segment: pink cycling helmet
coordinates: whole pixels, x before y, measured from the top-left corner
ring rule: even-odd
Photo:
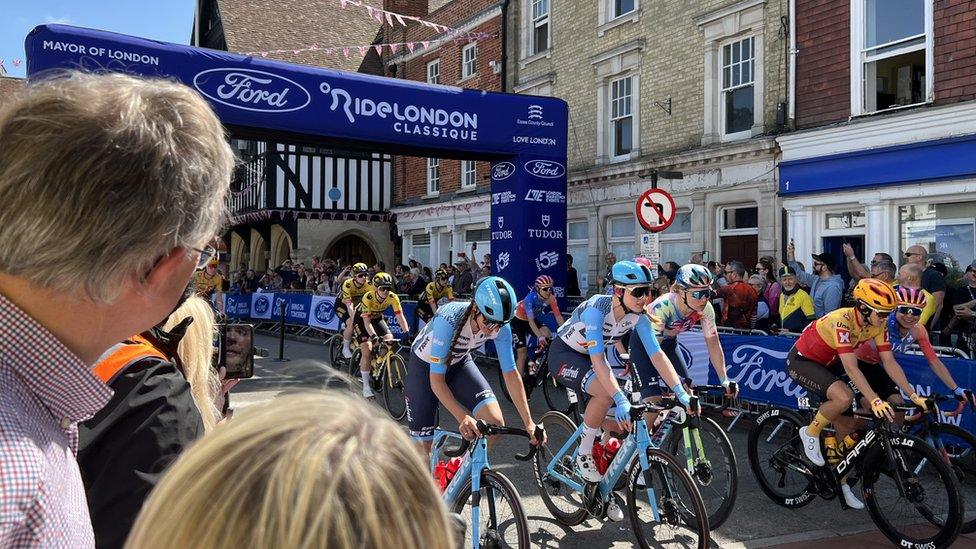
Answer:
[[[925,294],[922,289],[910,288],[902,286],[897,289],[898,305],[903,305],[916,307],[922,309],[926,308],[927,300]]]
[[[550,276],[546,275],[541,275],[535,279],[535,286],[539,287],[552,286],[553,284],[553,280]]]

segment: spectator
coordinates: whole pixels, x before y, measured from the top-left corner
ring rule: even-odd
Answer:
[[[935,305],[933,314],[926,319],[919,322],[924,325],[929,326],[925,321],[932,318],[938,319],[940,317],[946,292],[946,285],[945,276],[936,269],[927,263],[928,255],[927,251],[923,246],[917,245],[913,245],[908,248],[905,253],[906,263],[917,265],[923,269],[921,280],[921,288],[930,294],[929,300],[934,299]]]
[[[297,277],[297,274],[293,267],[293,263],[290,259],[286,259],[279,268],[275,270],[276,273],[281,280],[279,288],[288,288],[291,286],[291,282]]]
[[[672,261],[666,261],[663,266],[663,273],[668,279],[670,284],[674,284],[677,273],[680,267],[678,264]]]
[[[473,284],[473,276],[469,268],[468,262],[463,252],[459,252],[459,257],[455,264],[457,272],[452,282],[452,289],[456,297],[471,295]]]
[[[223,278],[218,270],[219,261],[215,256],[209,260],[205,267],[195,273],[195,284],[197,294],[216,307],[220,306],[222,311],[222,302]]]
[[[756,309],[753,314],[753,322],[752,327],[760,330],[769,331],[771,323],[771,310],[765,297],[766,281],[762,275],[754,274],[749,277],[748,283],[757,293]]]
[[[893,263],[893,259],[889,254],[881,252],[875,253],[870,263],[871,270],[867,268],[860,263],[856,257],[853,248],[850,244],[844,243],[842,247],[848,266],[848,271],[852,278],[852,283],[856,283],[858,279],[872,277],[871,272],[877,265],[884,261]]]
[[[112,344],[148,329],[170,313],[195,272],[216,252],[205,248],[221,224],[234,160],[220,124],[205,101],[185,86],[166,80],[141,79],[123,74],[96,75],[66,72],[33,81],[23,93],[8,100],[0,113],[0,327],[0,547],[93,547],[95,539],[76,458],[79,423],[93,417],[112,397],[112,393],[89,369]]]
[[[693,252],[690,259],[689,263],[694,264],[700,265],[704,265],[703,256],[703,252]]]
[[[743,329],[751,329],[753,312],[756,308],[756,302],[759,294],[744,280],[746,273],[745,267],[740,261],[728,261],[724,271],[725,277],[730,283],[726,286],[718,288],[717,294],[723,299],[721,325],[734,328]]]
[[[782,329],[794,333],[801,333],[809,322],[816,319],[815,308],[812,299],[808,293],[799,286],[796,275],[796,270],[789,266],[783,266],[779,271],[779,279],[782,289],[778,306]]]
[[[892,285],[895,285],[897,269],[893,262],[886,260],[881,260],[876,263],[872,262],[870,273],[870,277],[876,278]]]
[[[974,262],[967,267],[963,276],[963,282],[955,291],[953,310],[954,314],[946,328],[945,332],[967,333],[971,332],[973,323],[976,318],[976,262]]]
[[[299,264],[296,268],[295,272],[295,276],[293,282],[297,282],[302,290],[307,286],[308,282],[309,275],[306,270],[303,264]]]
[[[617,261],[615,254],[612,252],[607,252],[605,255],[604,275],[597,278],[597,283],[600,293],[609,293],[611,286],[610,281],[611,277],[610,275],[612,267]]]
[[[903,286],[909,288],[922,289],[926,300],[926,305],[919,320],[919,324],[923,325],[927,325],[928,321],[932,319],[936,311],[936,302],[931,294],[922,287],[923,273],[922,267],[915,263],[907,263],[899,269],[899,275],[897,281],[896,289]]]
[[[423,279],[412,272],[405,273],[405,281],[406,283],[404,291],[402,293],[406,295],[411,299],[416,299],[420,294],[424,292],[426,285]]]
[[[430,268],[431,267],[423,267],[423,278],[425,283],[428,283],[433,280],[433,274]],[[446,271],[446,266],[445,269]]]
[[[840,275],[835,274],[836,264],[834,257],[827,253],[813,254],[813,274],[806,273],[801,265],[795,261],[795,247],[792,241],[787,246],[788,265],[795,270],[798,281],[802,284],[810,288],[810,294],[814,300],[815,313],[818,318],[841,307],[844,290],[844,282]]]
[[[728,284],[724,274],[724,266],[716,261],[707,261],[706,267],[712,272],[716,287],[722,287]]]
[[[573,265],[573,256],[569,254],[566,255],[567,267],[567,275],[566,296],[580,296],[581,292],[579,282],[578,274]]]
[[[258,288],[260,282],[253,269],[247,269],[241,284],[241,291],[244,293],[254,293]]]
[[[780,321],[778,312],[779,296],[782,290],[781,286],[776,279],[776,270],[774,266],[774,261],[768,256],[763,256],[757,265],[757,273],[763,278],[764,284],[764,289],[761,297],[763,298],[770,308],[770,324],[780,325]]]
[[[204,547],[214,549],[312,548],[347,549],[391,547],[445,549],[454,547],[446,508],[427,468],[405,431],[361,399],[333,392],[284,396],[249,409],[189,450],[170,470],[148,500],[134,528],[127,547]]]

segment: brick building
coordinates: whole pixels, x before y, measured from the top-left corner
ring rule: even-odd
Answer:
[[[673,194],[678,210],[674,224],[660,235],[660,261],[688,262],[695,252],[707,251],[711,259],[755,261],[758,256],[776,253],[782,226],[775,181],[776,133],[785,130],[788,90],[785,60],[789,40],[783,20],[786,3],[757,0],[700,0],[693,2],[650,2],[638,0],[601,0],[589,3],[554,0],[519,0],[510,4],[508,81],[514,92],[558,96],[570,105],[568,227],[569,250],[584,284],[592,285],[602,272],[604,251],[614,251],[620,260],[638,252],[639,230],[633,213],[636,197],[649,187],[651,170],[684,172],[684,179],[661,180],[659,186]]]
[[[397,231],[403,238],[403,257],[413,256],[427,266],[452,261],[460,251],[469,251],[473,242],[477,244],[478,257],[490,252],[490,183],[488,162],[460,159],[404,157],[395,157],[393,166],[394,194]],[[404,49],[384,59],[388,76],[435,84],[492,91],[503,91],[502,13],[503,3],[496,0],[453,0],[428,7],[427,0],[386,0],[386,10],[412,15],[468,33],[482,33],[489,37],[471,41],[444,40],[452,35],[416,23],[407,27],[385,28],[383,41],[388,43],[429,42],[429,48]]]
[[[901,10],[872,9],[883,4],[842,0],[795,0],[795,101],[790,108],[799,131],[777,138],[781,150],[780,191],[788,216],[789,235],[795,238],[798,258],[825,250],[839,256],[842,242],[853,242],[862,260],[880,251],[899,258],[910,245],[923,244],[951,269],[965,268],[976,256],[976,112],[976,2],[965,0],[914,0],[899,3]]]

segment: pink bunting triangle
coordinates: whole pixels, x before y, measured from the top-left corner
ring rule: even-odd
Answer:
[[[375,18],[375,9],[370,6],[365,6],[365,8],[368,14],[371,18]]]
[[[342,50],[343,54],[347,60],[350,56],[350,51],[348,47],[343,47]]]
[[[12,62],[13,66],[15,67],[19,67],[21,64],[21,60],[19,59],[14,59]]]
[[[391,27],[393,27],[392,15],[389,11],[385,13],[385,17],[387,24]]]
[[[261,56],[265,58],[268,56],[267,52],[261,52]]]
[[[413,42],[409,42],[405,44],[409,52],[413,52],[415,47],[415,43]]]
[[[395,14],[398,23],[402,26],[406,26],[406,24],[403,16],[399,14]]]
[[[373,47],[377,54],[378,55],[382,55],[382,45],[374,45]]]
[[[395,54],[398,48],[399,44],[394,43],[390,43],[392,44],[389,44],[390,50],[392,54]]]
[[[340,0],[340,4],[341,8],[345,9],[347,2],[348,4],[348,0]]]
[[[369,48],[368,46],[358,46],[357,48],[359,52],[360,56],[365,56]]]
[[[420,41],[421,44],[424,49],[428,49],[429,47],[430,42],[428,41]]]

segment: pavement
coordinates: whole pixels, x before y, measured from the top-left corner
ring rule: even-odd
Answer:
[[[739,486],[736,504],[731,516],[721,528],[712,531],[712,546],[733,549],[771,548],[792,549],[815,547],[819,549],[893,547],[877,530],[867,511],[842,510],[838,502],[819,499],[800,509],[788,509],[775,505],[762,493],[749,468],[746,444],[750,422],[744,418],[729,434],[737,458]],[[525,441],[514,437],[504,437],[492,451],[493,468],[502,472],[516,485],[526,511],[534,546],[596,549],[637,547],[628,519],[618,523],[590,520],[570,529],[556,522],[545,507],[539,494],[531,465],[514,460],[510,457],[525,450]],[[290,361],[276,363],[277,339],[257,334],[255,344],[273,350],[271,358],[257,358],[254,378],[242,381],[231,394],[231,406],[237,410],[269,400],[282,393],[324,388],[335,383],[334,371],[328,361],[328,353],[324,344],[286,340],[285,355]],[[517,414],[498,389],[499,375],[492,365],[482,368],[486,378],[496,391],[507,421],[514,426],[520,424]],[[976,533],[958,537],[953,547],[976,548]],[[537,420],[548,409],[541,394],[530,403]],[[441,413],[441,427],[448,429],[457,427],[449,414]],[[976,510],[976,491],[970,490],[968,498]]]

